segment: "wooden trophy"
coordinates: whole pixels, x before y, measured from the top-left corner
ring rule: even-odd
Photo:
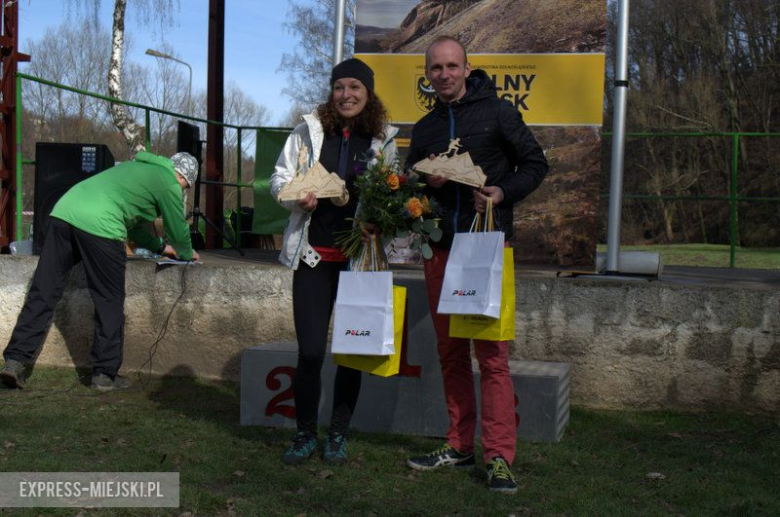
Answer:
[[[426,158],[416,163],[413,168],[418,172],[446,177],[449,180],[465,184],[477,188],[481,188],[485,185],[486,177],[481,168],[473,163],[468,152],[461,154],[456,154],[461,146],[458,138],[450,141],[449,147],[447,151],[440,154],[432,160],[428,158]]]
[[[315,162],[311,167],[307,167],[309,156],[307,147],[303,145],[298,155],[298,168],[292,180],[282,187],[278,196],[278,201],[293,201],[305,197],[307,193],[312,192],[318,198],[330,198],[334,205],[342,206],[348,202],[349,196],[345,182],[335,173],[329,173],[319,162]]]

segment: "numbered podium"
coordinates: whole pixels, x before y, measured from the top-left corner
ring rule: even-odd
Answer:
[[[351,426],[359,431],[434,436],[444,436],[449,425],[433,328],[429,315],[422,273],[394,271],[394,283],[407,287],[407,315],[404,332],[404,350],[399,375],[387,378],[364,374],[360,396]],[[293,343],[273,343],[247,348],[241,355],[241,424],[295,428],[295,411],[292,388],[297,360],[297,345]],[[517,435],[523,440],[556,442],[561,439],[569,416],[569,380],[570,368],[568,364],[530,361],[511,361],[510,365],[515,391]],[[325,359],[322,375],[322,394],[319,417],[321,425],[328,425],[332,403],[332,390],[336,367],[329,353]],[[479,373],[475,371],[475,385],[479,388]]]

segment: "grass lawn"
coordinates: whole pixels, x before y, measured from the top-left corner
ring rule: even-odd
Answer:
[[[730,263],[730,247],[726,245],[698,244],[677,244],[673,245],[620,246],[620,251],[643,251],[660,253],[664,265],[690,266],[701,267],[728,268]],[[739,248],[735,250],[736,267],[743,269],[769,269],[780,270],[780,248]],[[607,252],[606,244],[599,244],[597,248],[599,252]]]
[[[181,483],[181,506],[177,509],[85,509],[77,515],[319,515],[342,514],[371,515],[776,515],[780,514],[780,422],[773,417],[721,414],[683,414],[664,412],[594,411],[575,408],[561,444],[520,444],[513,468],[520,488],[516,496],[492,494],[485,487],[481,469],[417,473],[405,467],[405,457],[437,447],[443,440],[408,436],[354,433],[349,442],[350,461],[344,466],[330,466],[317,458],[302,466],[288,467],[280,461],[292,431],[239,425],[238,385],[185,378],[152,379],[143,388],[137,378],[133,388],[120,393],[98,394],[77,382],[73,369],[38,367],[25,391],[0,389],[0,472],[59,471],[179,471]],[[75,515],[76,509],[0,509],[1,515]]]

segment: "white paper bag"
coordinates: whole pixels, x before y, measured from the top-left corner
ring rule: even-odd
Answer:
[[[455,233],[452,247],[447,261],[438,308],[439,314],[462,314],[479,315],[498,318],[500,314],[503,264],[504,232],[499,232]]]
[[[392,272],[388,271],[367,272],[342,271],[340,275],[335,306],[332,346],[332,354],[391,355],[395,352],[394,339]]]

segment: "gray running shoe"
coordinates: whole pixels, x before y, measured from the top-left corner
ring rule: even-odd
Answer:
[[[112,379],[111,377],[105,374],[99,373],[97,374],[93,374],[91,382],[91,387],[99,391],[104,391],[104,392],[127,388],[131,385],[131,381],[124,377],[117,375]]]
[[[0,381],[7,387],[11,389],[20,389],[24,388],[26,379],[25,372],[26,367],[24,363],[9,358],[0,372]]]

